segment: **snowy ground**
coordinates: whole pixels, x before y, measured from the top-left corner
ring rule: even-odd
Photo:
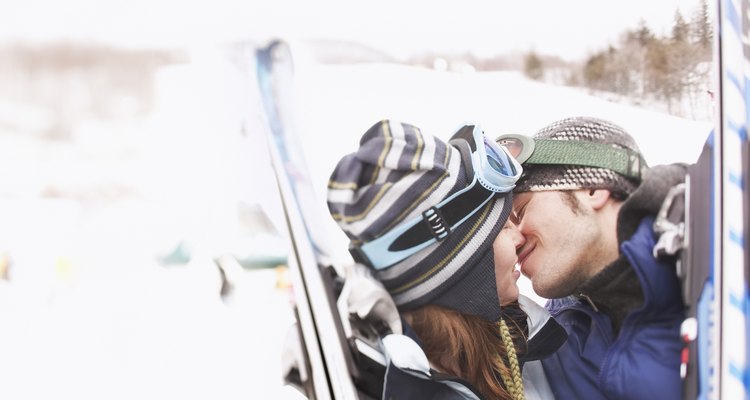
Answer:
[[[220,278],[211,258],[232,250],[243,228],[237,217],[237,203],[260,204],[276,224],[283,223],[263,137],[263,124],[249,61],[241,69],[219,50],[194,51],[192,64],[165,68],[157,79],[158,106],[152,117],[136,125],[116,127],[92,120],[80,126],[72,142],[47,142],[25,136],[22,132],[0,132],[0,250],[11,254],[10,281],[0,281],[0,399],[160,399],[164,398],[205,399],[297,398],[296,392],[281,387],[279,356],[282,338],[291,321],[288,290],[276,288],[277,276],[273,268],[238,274],[234,296],[223,302],[219,296]],[[340,156],[355,150],[361,134],[378,119],[392,118],[411,123],[444,138],[463,121],[480,121],[488,133],[530,133],[559,118],[575,115],[600,116],[621,124],[637,138],[650,164],[695,160],[711,126],[708,122],[695,122],[599,100],[575,89],[544,86],[512,72],[482,73],[454,73],[388,65],[322,66],[308,63],[301,48],[299,55],[298,131],[318,194],[315,204],[325,213],[324,190],[329,173]],[[154,261],[183,239],[195,246],[190,264],[165,268]],[[320,227],[330,238],[332,252],[345,253],[345,239],[332,222]]]

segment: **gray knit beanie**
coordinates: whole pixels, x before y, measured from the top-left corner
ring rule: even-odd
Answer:
[[[361,139],[359,150],[341,159],[332,174],[328,187],[328,207],[333,217],[355,245],[378,238],[403,222],[411,220],[471,183],[473,178],[471,163],[466,163],[458,149],[430,135],[411,125],[385,120],[372,126]],[[511,193],[497,195],[447,236],[397,263],[384,269],[372,271],[389,292],[400,309],[409,310],[428,304],[436,304],[461,312],[479,316],[491,321],[500,320],[500,309],[495,279],[492,244],[507,220],[511,207]]]
[[[572,164],[524,164],[524,173],[513,192],[589,189],[606,189],[626,195],[630,195],[640,183],[638,180],[626,177],[610,169],[585,166],[579,166]],[[533,137],[553,140],[589,142],[610,145],[616,148],[628,149],[639,155],[640,151],[634,140],[623,128],[609,121],[591,117],[573,117],[557,121],[537,132]]]

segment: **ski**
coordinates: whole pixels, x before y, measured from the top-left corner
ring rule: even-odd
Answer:
[[[717,120],[718,141],[715,152],[718,174],[715,194],[718,213],[718,242],[721,284],[719,292],[720,326],[718,334],[720,346],[719,361],[718,397],[744,399],[750,395],[748,387],[748,291],[747,261],[745,257],[745,239],[744,230],[747,217],[744,213],[743,200],[747,195],[743,193],[743,177],[747,172],[743,167],[742,149],[747,146],[748,100],[750,93],[748,70],[749,55],[748,48],[748,0],[720,0],[718,18],[719,46],[719,106],[720,116]]]
[[[690,167],[687,183],[688,191],[685,220],[686,226],[683,278],[688,317],[683,325],[682,333],[687,345],[683,361],[686,399],[745,399],[750,397],[750,386],[748,332],[750,321],[750,299],[748,295],[748,280],[750,272],[746,234],[750,209],[748,194],[744,189],[748,186],[748,147],[747,130],[750,119],[750,46],[748,42],[750,23],[748,11],[750,0],[718,0],[715,4],[715,27],[714,50],[716,91],[715,126],[697,163]]]
[[[289,45],[281,41],[275,41],[256,51],[256,71],[261,101],[264,107],[270,156],[282,202],[290,248],[288,263],[296,305],[295,314],[299,328],[291,340],[299,340],[303,360],[298,360],[286,378],[311,399],[368,399],[381,397],[385,362],[367,328],[358,325],[358,321],[337,304],[345,282],[344,276],[332,264],[326,250],[326,233],[319,222],[323,217],[315,206],[315,192],[308,172],[294,119],[294,71],[293,54]]]

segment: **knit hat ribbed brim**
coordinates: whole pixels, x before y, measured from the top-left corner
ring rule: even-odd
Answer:
[[[378,238],[403,222],[410,220],[471,183],[470,168],[464,165],[458,149],[412,125],[384,120],[372,126],[361,139],[359,150],[341,159],[332,174],[328,189],[328,207],[333,217],[355,245]],[[441,241],[435,243],[388,268],[375,272],[375,276],[382,282],[400,308],[406,310],[429,304],[437,304],[461,312],[480,316],[488,320],[497,321],[501,317],[495,279],[492,244],[507,220],[511,208],[510,193],[498,195]]]
[[[513,192],[591,189],[605,189],[629,195],[637,188],[639,182],[635,181],[609,169],[584,166],[568,165],[546,165],[524,164],[524,173]],[[590,117],[574,117],[557,121],[542,129],[534,135],[534,138],[571,141],[586,141],[595,143],[606,144],[621,148],[626,148],[640,154],[640,150],[632,137],[621,127],[609,121]]]

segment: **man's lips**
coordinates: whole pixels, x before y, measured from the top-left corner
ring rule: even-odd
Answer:
[[[523,266],[525,261],[533,250],[534,246],[530,244],[527,244],[522,247],[520,252],[518,254],[518,263],[521,267],[522,272],[523,270]]]

